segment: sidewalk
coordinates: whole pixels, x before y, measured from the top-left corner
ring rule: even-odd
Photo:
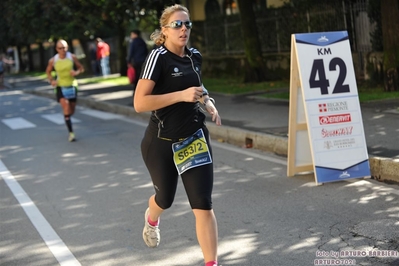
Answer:
[[[219,127],[212,123],[209,116],[207,125],[211,133],[212,138],[244,147],[252,147],[256,149],[272,152],[283,156],[287,156],[288,146],[288,126],[289,102],[282,100],[272,100],[259,97],[255,94],[238,95],[223,95],[210,92],[216,101],[216,105],[221,116],[223,126]],[[366,141],[369,155],[372,174],[374,178],[389,181],[399,182],[399,99],[394,100],[378,101],[372,103],[362,104],[361,108]],[[147,120],[150,113],[138,114],[134,111],[132,104],[132,93],[131,86],[118,86],[99,83],[95,84],[79,85],[79,105]],[[55,99],[52,88],[45,82],[37,78],[25,77],[6,77],[6,82],[11,87],[26,92]]]

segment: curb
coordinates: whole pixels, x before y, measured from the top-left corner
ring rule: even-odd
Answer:
[[[207,126],[212,138],[235,145],[242,147],[251,148],[274,153],[281,156],[287,157],[288,153],[288,138],[257,132],[235,128],[228,126],[218,126],[208,123]],[[399,184],[399,159],[380,157],[369,155],[369,159],[371,175],[372,178],[383,182]],[[132,107],[109,103],[96,101],[87,97],[79,97],[79,105],[102,111],[105,111],[147,121],[150,117],[150,113],[136,113]],[[33,90],[24,90],[22,92],[54,99],[55,98],[54,94],[49,92]]]

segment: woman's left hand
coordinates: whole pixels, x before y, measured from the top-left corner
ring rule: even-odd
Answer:
[[[219,127],[221,124],[221,117],[219,115],[217,110],[212,101],[209,100],[206,104],[205,107],[208,113],[212,115],[212,121],[214,121]]]
[[[74,76],[72,77],[76,76],[80,74],[80,71],[78,70],[74,71],[76,70],[71,70],[70,72],[71,76]]]

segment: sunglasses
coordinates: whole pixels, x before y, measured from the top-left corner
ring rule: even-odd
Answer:
[[[57,50],[62,50],[66,48],[67,47],[62,46],[64,47],[56,47]]]
[[[175,20],[177,21],[173,21],[166,25],[164,27],[176,29],[180,29],[183,25],[184,24],[187,29],[191,29],[192,27],[192,23],[191,21],[187,21]]]

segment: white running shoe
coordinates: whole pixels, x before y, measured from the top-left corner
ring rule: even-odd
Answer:
[[[150,247],[154,248],[158,246],[160,242],[160,237],[159,222],[159,218],[158,221],[158,226],[152,226],[148,223],[149,209],[148,207],[147,209],[144,216],[145,220],[145,223],[143,231],[143,239],[145,243],[148,247]]]
[[[69,142],[74,142],[76,140],[75,137],[74,133],[72,131],[71,133],[70,131],[69,136],[68,138]]]

